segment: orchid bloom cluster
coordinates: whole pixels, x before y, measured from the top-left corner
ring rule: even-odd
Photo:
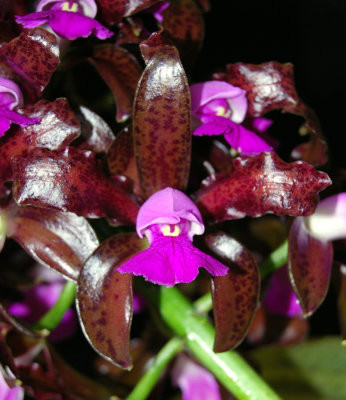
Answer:
[[[310,315],[319,308],[327,293],[334,259],[332,241],[345,238],[346,192],[327,197],[322,191],[333,183],[326,172],[321,171],[327,161],[326,144],[315,115],[296,92],[292,65],[271,61],[259,65],[239,63],[225,65],[214,76],[208,70],[202,83],[194,75],[193,63],[197,60],[204,36],[203,13],[209,10],[208,0],[173,1],[43,0],[32,2],[5,2],[1,15],[0,64],[0,398],[18,400],[25,398],[96,400],[109,399],[146,400],[155,384],[165,400],[172,400],[180,390],[183,400],[234,398],[280,400],[270,384],[233,350],[244,341],[255,347],[256,316],[260,309],[283,320],[295,342],[306,340]],[[275,120],[277,110],[304,119],[302,143],[296,144],[297,131],[289,134],[291,160],[280,139]],[[346,274],[342,267],[339,305],[341,328],[346,338]],[[261,232],[256,231],[254,220],[263,223]],[[284,245],[277,247],[276,228]],[[291,322],[304,321],[303,331]],[[244,346],[250,358],[257,353]],[[214,136],[202,141],[199,136]]]

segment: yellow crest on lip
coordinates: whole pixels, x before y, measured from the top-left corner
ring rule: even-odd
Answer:
[[[217,110],[216,115],[218,116],[222,116],[226,118],[229,118],[231,115],[231,110],[229,109],[224,108],[226,107],[221,106],[217,108]]]
[[[162,229],[162,232],[164,236],[176,237],[179,236],[180,232],[181,232],[180,228],[176,225],[174,225],[174,229],[172,233],[171,229],[171,225],[164,225]]]
[[[70,7],[70,3],[71,2],[67,1],[62,4],[62,11],[75,12],[79,11],[78,10],[78,6],[76,2],[75,4],[75,2],[71,4],[71,6]]]

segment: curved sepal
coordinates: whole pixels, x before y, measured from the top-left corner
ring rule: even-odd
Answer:
[[[81,267],[86,259],[97,247],[99,243],[97,237],[86,219],[79,217],[72,213],[63,213],[53,210],[37,208],[29,206],[19,207],[13,202],[2,210],[5,220],[7,235],[15,240],[36,260],[42,264],[56,270],[70,280],[77,280]]]
[[[143,195],[147,198],[152,194],[166,187],[171,187],[183,190],[187,184],[190,166],[191,150],[190,111],[190,95],[186,76],[181,64],[177,50],[173,47],[165,46],[155,53],[148,64],[141,78],[137,91],[134,107],[133,133],[136,159]]]
[[[214,277],[211,280],[211,284],[213,303],[213,309],[216,332],[214,347],[214,352],[223,352],[235,347],[244,339],[254,315],[258,300],[260,288],[260,278],[258,266],[250,252],[241,244],[227,234],[222,232],[207,235],[206,240],[207,245],[218,257],[225,265],[229,266],[229,272],[226,276]]]
[[[328,175],[317,170],[312,166],[302,161],[287,163],[280,159],[276,152],[264,152],[254,156],[242,156],[233,160],[234,169],[228,176],[216,179],[196,193],[197,204],[204,215],[211,217],[217,221],[242,218],[246,216],[258,217],[268,213],[273,213],[277,215],[306,216],[313,213],[317,204],[319,192],[332,183]]]
[[[289,241],[288,267],[292,285],[305,316],[311,315],[319,306],[325,298],[329,285],[333,256],[333,247],[331,242],[318,239],[310,235],[305,225],[303,217],[298,217],[294,222],[290,230]]]
[[[132,368],[129,349],[129,337],[132,318],[133,297],[132,292],[132,274],[120,274],[117,269],[126,259],[145,248],[145,241],[139,239],[136,233],[115,235],[106,240],[88,259],[82,269],[77,286],[77,308],[82,326],[85,334],[93,348],[102,356],[119,367],[128,369]]]
[[[93,55],[89,60],[94,66],[111,90],[115,100],[117,109],[116,118],[117,122],[124,122],[131,116],[132,112],[133,102],[138,82],[142,73],[142,69],[135,57],[125,49],[119,46],[110,44],[104,44],[94,48]]]

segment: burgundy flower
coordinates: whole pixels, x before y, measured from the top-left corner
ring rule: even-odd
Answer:
[[[113,32],[108,29],[94,19],[97,12],[97,7],[94,0],[85,0],[67,1],[41,0],[36,7],[36,12],[21,16],[16,16],[16,22],[22,25],[26,28],[31,28],[48,23],[51,29],[58,35],[63,38],[73,40],[82,37],[87,37],[93,34],[100,39],[106,39],[113,35]]]
[[[144,276],[146,280],[169,287],[179,283],[188,283],[194,280],[198,274],[199,267],[203,267],[214,276],[223,276],[227,274],[228,268],[213,258],[194,247],[192,241],[195,234],[201,235],[204,231],[204,225],[199,210],[189,197],[177,189],[167,188],[153,194],[141,207],[137,219],[137,232],[140,237],[146,236],[150,244],[150,248],[138,254],[119,267],[118,272]]]
[[[17,124],[23,127],[34,124],[39,122],[39,118],[29,118],[13,110],[14,108],[23,104],[23,96],[21,91],[18,85],[14,82],[6,78],[0,77],[0,138],[10,127],[11,123]]]
[[[201,123],[194,131],[193,135],[199,136],[206,135],[219,135],[223,134],[226,141],[236,150],[243,155],[254,155],[264,151],[270,151],[274,149],[271,146],[254,132],[240,125],[244,120],[247,110],[247,106],[246,91],[223,81],[210,81],[202,83],[194,84],[190,86],[192,116]],[[261,132],[269,126],[267,118],[255,122],[254,127],[259,127],[258,131]]]

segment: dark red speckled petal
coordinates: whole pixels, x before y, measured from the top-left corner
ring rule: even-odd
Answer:
[[[239,157],[233,160],[234,171],[227,176],[210,183],[196,194],[197,204],[203,213],[217,221],[242,218],[246,216],[258,217],[267,213],[273,213],[277,215],[306,216],[314,212],[318,199],[318,193],[332,183],[327,174],[318,171],[310,165],[302,161],[287,163],[280,159],[276,152],[264,152],[258,155]]]
[[[159,190],[168,187],[184,190],[187,184],[189,174],[191,153],[190,110],[190,95],[186,76],[179,59],[176,48],[166,46],[156,52],[147,66],[140,81],[135,101],[134,112],[133,133],[135,148],[135,154],[143,195],[147,197]]]
[[[137,234],[130,233],[113,236],[105,241],[101,245],[87,261],[82,269],[77,286],[77,308],[84,332],[91,344],[98,353],[121,368],[132,368],[129,350],[129,338],[132,316],[133,297],[132,292],[132,275],[117,273],[117,268],[131,256],[146,248],[146,240],[139,240]]]
[[[346,265],[344,264],[340,264],[342,265],[338,265],[339,271],[339,275],[340,283],[338,301],[338,307],[339,321],[344,347],[346,344]]]
[[[214,352],[223,352],[235,347],[244,339],[255,312],[258,300],[260,288],[260,277],[258,267],[250,252],[238,242],[225,233],[220,232],[206,236],[206,242],[208,246],[218,257],[218,259],[230,268],[229,273],[223,277],[212,277],[211,284],[213,300],[213,309],[216,332],[214,347]]]
[[[94,48],[93,55],[89,60],[95,67],[108,86],[109,86],[113,94],[117,108],[116,120],[122,123],[132,115],[133,102],[138,82],[142,73],[142,69],[135,57],[125,49],[119,46],[110,44],[104,44]]]
[[[291,228],[289,238],[289,272],[293,288],[299,300],[305,316],[311,315],[319,306],[325,298],[329,285],[333,256],[333,250],[332,243],[328,241],[323,241],[311,236],[305,226],[304,218],[298,217],[294,222]]]
[[[100,10],[102,18],[106,23],[112,24],[120,22],[123,17],[132,15],[158,2],[160,0],[130,0],[132,1],[124,0],[97,0],[98,6]]]
[[[0,138],[0,184],[12,179],[12,172],[10,164],[11,158],[15,155],[19,155],[32,150],[38,147],[42,147],[54,150],[62,149],[78,136],[80,132],[79,122],[74,113],[70,108],[66,99],[61,98],[50,102],[46,100],[42,100],[36,103],[27,115],[30,117],[39,117],[41,122],[24,128],[18,127],[14,128],[7,134]]]
[[[44,209],[29,206],[23,207],[19,207],[13,202],[3,210],[7,228],[7,236],[12,238],[18,242],[33,258],[42,264],[57,271],[69,279],[76,280],[79,274],[80,268],[86,259],[97,247],[99,243],[97,237],[86,219],[79,217],[72,213],[62,213],[54,210]]]
[[[162,25],[164,30],[168,33],[174,44],[178,48],[182,62],[185,64],[190,66],[195,60],[202,45],[204,37],[204,22],[201,9],[196,4],[194,0],[173,0],[168,8],[163,13],[164,17]]]
[[[294,80],[293,65],[289,63],[282,64],[277,62],[269,62],[258,65],[238,63],[227,65],[227,71],[224,77],[229,83],[242,88],[246,90],[249,103],[248,111],[251,116],[261,116],[270,111],[280,109],[284,112],[299,115],[305,119],[305,123],[300,129],[303,134],[310,133],[311,135],[310,140],[302,146],[298,146],[292,153],[292,157],[298,159],[299,157],[315,166],[325,164],[327,160],[326,151],[326,143],[324,142],[320,124],[314,111],[301,100],[296,92]]]
[[[138,211],[138,207],[134,200],[110,179],[104,175],[101,164],[92,152],[70,147],[60,151],[50,151],[46,149],[36,149],[25,156],[17,156],[12,159],[12,165],[14,176],[13,196],[20,205],[31,205],[56,209],[62,211],[74,212],[78,215],[94,218],[107,216],[125,224],[135,224]]]
[[[37,97],[39,96],[48,83],[53,73],[56,69],[59,63],[59,51],[56,36],[44,29],[40,28],[36,28],[23,33],[10,42],[3,44],[0,50],[0,53],[4,58],[9,66],[21,77],[23,81],[31,87]]]

